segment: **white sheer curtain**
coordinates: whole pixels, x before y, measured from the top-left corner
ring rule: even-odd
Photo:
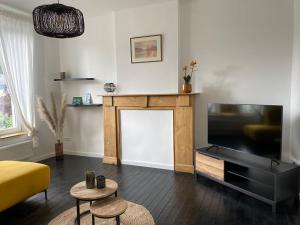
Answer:
[[[6,82],[9,89],[14,106],[19,119],[28,131],[29,135],[33,137],[33,144],[35,148],[37,145],[37,140],[35,126],[34,106],[33,63],[33,26],[30,20],[0,10],[0,64],[3,71]]]

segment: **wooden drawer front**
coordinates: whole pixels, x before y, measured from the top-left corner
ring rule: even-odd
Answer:
[[[149,99],[149,107],[163,107],[174,106],[175,108],[176,104],[176,101],[177,97],[175,96],[150,96]]]
[[[196,170],[203,173],[220,180],[224,181],[224,170],[223,170],[213,167],[212,167],[205,164],[199,163],[197,164],[196,165]]]
[[[199,164],[203,164],[222,170],[224,170],[224,162],[223,160],[219,160],[208,156],[206,156],[197,152],[196,155],[196,165]]]
[[[147,97],[142,96],[138,96],[136,97],[114,97],[113,100],[113,104],[114,106],[123,107],[147,107]]]
[[[191,106],[191,96],[178,96],[177,99],[177,103],[176,101],[177,106]]]

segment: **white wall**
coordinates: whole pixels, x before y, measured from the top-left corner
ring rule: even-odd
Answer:
[[[289,155],[290,113],[291,63],[292,57],[293,17],[293,0],[247,0],[243,1],[237,0],[228,0],[224,1],[214,0],[192,0],[180,2],[180,45],[181,65],[194,58],[199,61],[199,70],[196,74],[194,81],[194,91],[202,91],[198,109],[196,114],[198,127],[196,135],[198,145],[206,145],[207,137],[206,104],[209,102],[232,103],[278,104],[284,106],[283,149],[283,158],[287,160]]]
[[[81,37],[70,39],[60,40],[60,46],[61,70],[74,77],[95,77],[96,81],[86,81],[64,82],[61,84],[62,92],[68,94],[68,101],[71,102],[73,96],[82,96],[86,93],[91,93],[95,103],[103,102],[101,98],[96,95],[103,93],[103,84],[107,82],[116,82],[115,47],[115,25],[113,12],[91,18],[86,15],[85,20],[86,31]],[[69,108],[66,120],[65,138],[64,142],[65,146],[65,151],[74,154],[87,155],[101,157],[103,156],[103,135],[102,108]]]
[[[178,91],[178,3],[176,1],[129,9],[116,12],[116,40],[117,76],[118,84],[122,93],[173,93]],[[131,64],[130,51],[130,38],[140,36],[152,35],[155,34],[163,34],[163,62],[144,63]]]
[[[178,92],[178,2],[174,1],[165,3],[123,10],[116,12],[116,41],[117,79],[120,93],[174,93]],[[144,111],[130,111],[121,115],[121,120],[122,130],[121,134],[122,138],[122,163],[129,164],[157,167],[156,168],[173,169],[173,132],[172,117],[168,117],[168,111],[158,111],[154,112]],[[130,49],[130,38],[140,36],[154,35],[152,34],[162,34],[163,58],[163,62],[143,63],[131,64]],[[160,124],[161,129],[157,129]],[[137,124],[143,124],[142,127]]]
[[[91,92],[95,101],[100,102],[103,100],[95,95],[103,93],[103,84],[106,82],[114,82],[118,84],[122,93],[128,92],[133,93],[148,92],[146,93],[159,92],[177,92],[178,80],[178,22],[173,23],[178,19],[178,13],[177,2],[170,2],[162,4],[123,10],[116,12],[94,17],[85,16],[86,30],[84,35],[80,37],[72,39],[61,40],[60,45],[61,71],[64,71],[73,76],[85,77],[86,76],[95,77],[97,81],[87,82],[65,82],[61,85],[63,93],[67,93],[69,101],[75,96],[82,96],[87,92]],[[103,137],[102,108],[93,108],[84,109],[70,108],[68,112],[65,133],[65,152],[73,154],[96,156],[101,157],[103,154]],[[130,37],[149,34],[163,34],[164,50],[163,48],[164,61],[156,63],[136,64],[132,65],[130,61],[130,54],[129,41]],[[170,12],[169,18],[165,18],[165,11]]]
[[[294,0],[294,42],[293,61],[292,80],[291,103],[291,140],[290,138],[291,146],[291,159],[299,164],[300,164],[300,148],[299,150],[300,142],[300,88],[299,90],[300,84],[300,0]]]
[[[59,56],[59,42],[55,39],[49,38],[37,35],[37,54],[36,56],[38,59],[36,63],[38,64],[38,71],[36,75],[36,91],[37,91],[36,95],[42,97],[46,102],[48,107],[51,107],[50,100],[50,93],[53,93],[56,97],[59,102],[61,94],[60,92],[60,88],[57,82],[54,82],[53,79],[56,78],[59,73],[59,67],[60,63]],[[53,156],[55,151],[55,139],[45,123],[41,121],[39,116],[36,111],[36,126],[38,131],[39,143],[39,147],[34,152],[34,157],[38,159],[48,155]]]

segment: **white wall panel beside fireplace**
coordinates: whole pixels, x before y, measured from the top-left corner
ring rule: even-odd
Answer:
[[[122,164],[125,164],[174,170],[174,167],[173,122],[173,110],[121,110],[121,149],[122,154],[121,156]]]

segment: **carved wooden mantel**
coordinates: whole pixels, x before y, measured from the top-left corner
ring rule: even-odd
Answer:
[[[174,122],[173,128],[174,136],[174,165],[175,171],[193,173],[194,171],[193,160],[194,138],[194,124],[193,120],[194,108],[194,101],[193,101],[195,94],[130,94],[126,95],[103,95],[104,141],[104,152],[103,163],[118,165],[121,161],[120,157],[121,153],[120,142],[120,122],[121,120],[120,115],[120,110],[146,110],[173,110],[174,114],[173,118]]]

